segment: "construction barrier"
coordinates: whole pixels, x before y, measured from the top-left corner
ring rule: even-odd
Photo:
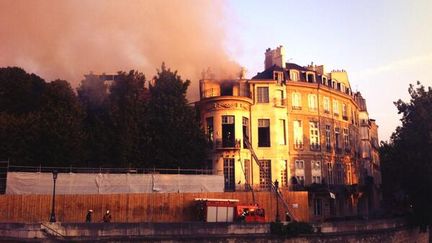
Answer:
[[[55,210],[57,221],[64,222],[84,222],[87,210],[92,209],[94,212],[93,218],[95,223],[101,221],[103,214],[108,208],[111,212],[113,222],[173,222],[198,221],[197,210],[194,204],[194,198],[214,198],[237,199],[243,204],[253,204],[253,195],[249,192],[205,192],[203,193],[147,193],[92,195],[57,195],[55,199]],[[52,195],[0,195],[0,222],[25,222],[27,223],[48,221],[50,216]],[[309,221],[308,196],[308,192],[298,192],[284,191],[282,194],[290,209],[290,211],[298,221]],[[278,205],[280,219],[284,222],[286,209],[280,199],[276,204],[276,194],[273,192],[255,192],[255,201],[266,210],[266,222],[274,221],[276,216],[276,208]]]

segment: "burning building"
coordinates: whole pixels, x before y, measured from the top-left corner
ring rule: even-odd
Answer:
[[[276,180],[282,190],[306,190],[310,192],[311,220],[321,220],[325,218],[370,213],[373,208],[377,207],[379,199],[380,167],[377,152],[378,133],[375,121],[369,118],[365,101],[359,92],[353,92],[350,85],[347,72],[343,70],[326,72],[323,65],[313,65],[303,66],[285,62],[284,48],[281,46],[273,50],[267,49],[265,53],[265,70],[251,79],[225,80],[216,80],[205,76],[200,82],[200,100],[197,104],[211,151],[209,162],[216,174],[224,175],[225,190],[230,191],[250,189],[259,190],[269,190]]]

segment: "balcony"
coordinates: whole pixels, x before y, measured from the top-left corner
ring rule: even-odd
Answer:
[[[339,154],[343,153],[342,152],[342,148],[338,147],[336,149],[336,153]]]
[[[349,154],[350,152],[351,154],[351,147],[345,147],[345,153]]]
[[[226,149],[237,150],[241,148],[241,140],[239,139],[232,140],[228,140],[216,139],[215,149]]]
[[[274,98],[273,101],[275,107],[286,107],[286,99],[276,98]]]
[[[343,120],[348,121],[348,116],[346,115],[344,115],[342,116]]]
[[[300,106],[292,106],[292,110],[302,110],[302,107]]]

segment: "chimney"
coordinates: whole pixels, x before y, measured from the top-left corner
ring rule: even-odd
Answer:
[[[286,61],[285,60],[285,50],[283,46],[281,45],[272,51],[270,48],[266,49],[265,56],[265,70],[275,65],[279,67],[285,68]]]

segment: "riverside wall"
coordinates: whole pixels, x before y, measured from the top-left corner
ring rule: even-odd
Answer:
[[[408,242],[425,243],[429,242],[429,232],[421,232],[418,228],[414,228],[403,225],[392,227],[391,219],[387,224],[389,228],[362,230],[366,227],[359,227],[354,231],[344,231],[338,230],[332,233],[317,233],[288,238],[278,236],[270,234],[270,227],[268,223],[263,224],[255,223],[248,224],[214,223],[193,222],[187,223],[112,223],[108,224],[100,223],[42,223],[36,224],[0,223],[0,241],[18,241],[22,240],[38,242],[79,241],[86,241],[101,240],[105,242],[219,242],[256,242],[317,243],[349,242],[396,243]],[[365,222],[356,224],[368,224],[372,221]]]

